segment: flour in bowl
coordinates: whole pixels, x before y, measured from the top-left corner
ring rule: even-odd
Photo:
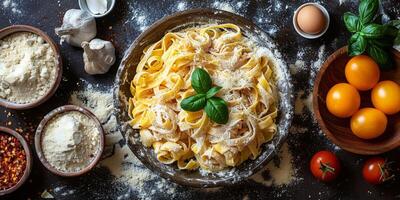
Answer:
[[[58,63],[55,53],[49,44],[40,36],[32,33],[24,32],[19,32],[6,37],[0,41],[0,97],[8,101],[20,104],[30,103],[36,101],[45,95],[49,91],[56,80],[57,65]]]
[[[42,148],[45,158],[49,163],[52,166],[58,170],[65,172],[78,172],[84,169],[92,163],[99,151],[100,147],[100,132],[97,127],[95,121],[79,111],[70,111],[55,116],[54,118],[49,121],[43,131],[43,135]]]

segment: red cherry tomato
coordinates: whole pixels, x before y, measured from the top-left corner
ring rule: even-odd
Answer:
[[[386,181],[394,177],[391,175],[388,164],[384,158],[378,157],[373,157],[375,158],[368,159],[364,164],[362,172],[363,174],[364,179],[369,183],[374,185],[381,184]]]
[[[339,175],[341,168],[340,162],[336,155],[328,151],[320,151],[315,154],[312,158],[310,162],[310,169],[313,175],[318,179],[325,182],[329,182],[334,180]]]

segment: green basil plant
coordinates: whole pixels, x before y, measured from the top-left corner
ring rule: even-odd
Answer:
[[[377,62],[382,69],[391,69],[393,66],[393,61],[389,52],[393,45],[400,45],[400,20],[395,20],[383,25],[376,22],[377,20],[377,14],[379,7],[379,0],[361,0],[358,11],[359,15],[358,16],[350,12],[346,12],[343,18],[347,29],[353,34],[349,40],[348,45],[348,52],[349,56],[354,56],[362,54],[366,52],[369,55]]]

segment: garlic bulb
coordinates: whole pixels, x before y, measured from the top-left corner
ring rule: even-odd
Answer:
[[[61,43],[65,41],[73,46],[80,47],[83,41],[89,41],[95,37],[97,33],[96,24],[95,18],[86,11],[81,10],[77,9],[69,9],[65,14],[63,19],[63,23],[61,27],[55,29],[56,34],[61,37]]]
[[[102,74],[106,73],[115,62],[116,59],[115,54],[115,49],[112,43],[108,41],[106,41],[99,39],[93,39],[90,43],[88,42],[82,42],[82,47],[84,50],[83,58],[84,58],[85,67],[85,71],[89,74],[93,75],[94,74]]]

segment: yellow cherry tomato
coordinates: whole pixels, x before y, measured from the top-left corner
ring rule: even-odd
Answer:
[[[363,55],[359,55],[350,59],[346,65],[345,70],[345,75],[348,82],[352,85],[359,90],[364,91],[371,89],[378,83],[380,76],[380,72],[378,64],[371,58],[369,56]]]
[[[357,113],[352,116],[350,123],[351,129],[354,134],[359,137],[363,139],[371,139],[376,138],[383,134],[385,131],[387,124],[387,118],[385,114],[381,111],[377,109],[373,108],[362,108],[364,109],[360,109]]]
[[[390,81],[381,81],[374,87],[371,93],[372,105],[386,114],[392,115],[390,114],[395,114],[400,111],[400,87],[396,82]]]
[[[358,111],[360,104],[360,96],[356,88],[349,84],[345,83],[340,83],[335,85],[329,90],[329,91],[326,97],[326,104],[328,109],[330,113],[338,117],[344,118],[352,116],[352,115]]]

